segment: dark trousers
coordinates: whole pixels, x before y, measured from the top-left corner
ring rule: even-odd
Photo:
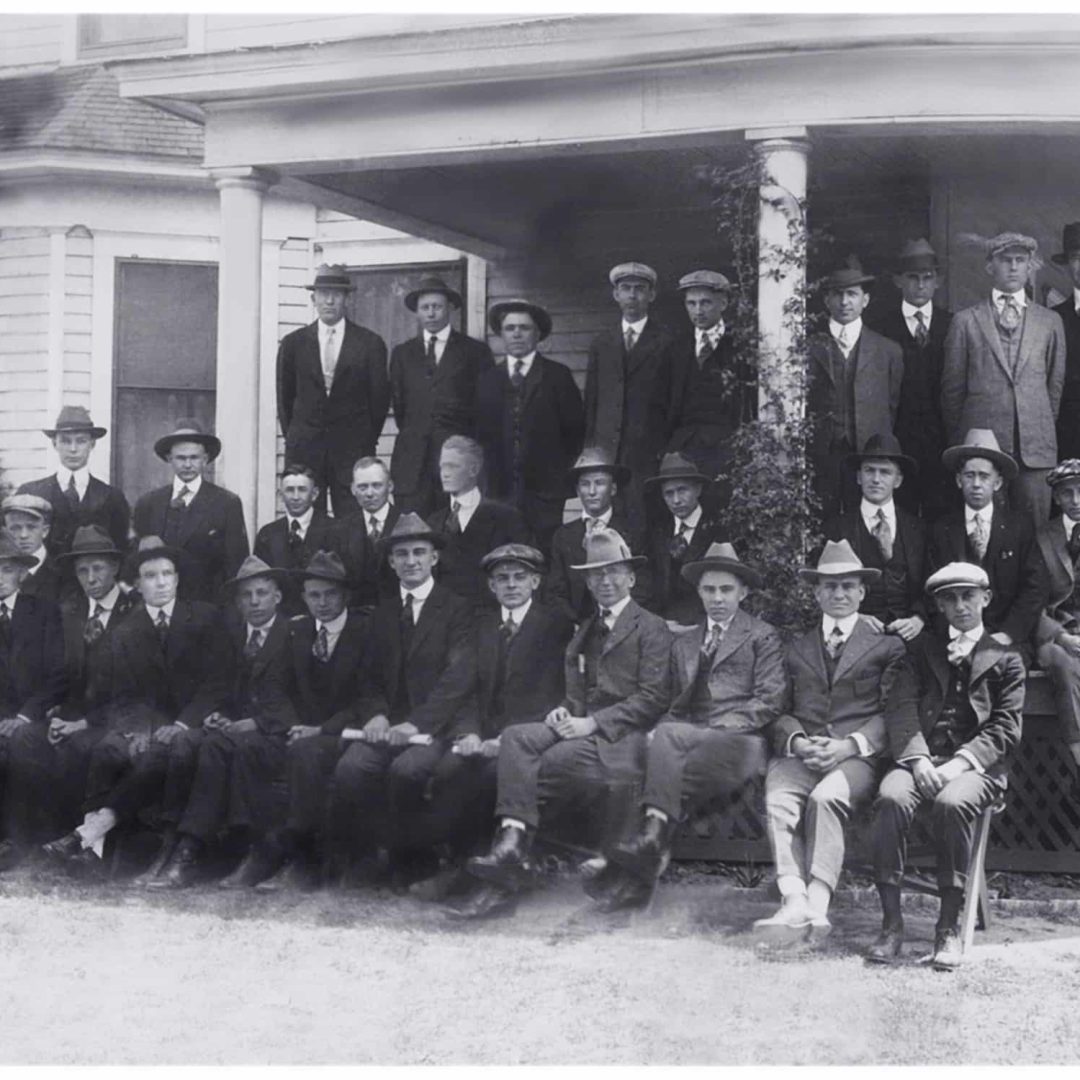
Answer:
[[[976,825],[981,813],[998,799],[1002,790],[999,781],[970,770],[950,781],[929,804],[931,831],[937,858],[937,879],[939,888],[966,889],[968,864],[971,856]],[[872,837],[875,879],[880,884],[899,885],[902,879],[907,852],[908,831],[916,811],[926,800],[915,787],[913,775],[905,768],[893,768],[882,781],[874,806]]]
[[[335,766],[349,745],[336,736],[316,735],[298,740],[287,747],[285,764],[288,778],[289,801],[286,828],[294,836],[309,839],[323,828],[330,786]]]
[[[1062,730],[1062,738],[1070,745],[1080,744],[1080,661],[1061,646],[1051,641],[1040,646],[1037,654],[1039,665],[1046,671],[1054,691],[1056,710]]]
[[[136,759],[131,770],[101,801],[101,805],[111,808],[123,822],[133,820],[140,811],[156,804],[160,806],[160,820],[167,825],[176,826],[183,815],[194,778],[199,750],[204,738],[203,729],[190,729],[175,736],[168,745],[153,741],[149,748]]]
[[[428,798],[399,824],[400,846],[416,850],[430,850],[440,845],[447,844],[456,855],[466,855],[480,849],[490,836],[496,796],[496,759],[479,756],[460,757],[447,748],[432,775]]]
[[[673,821],[678,821],[715,798],[734,794],[751,780],[764,774],[767,760],[767,746],[763,737],[755,733],[698,726],[690,723],[674,721],[662,723],[655,729],[649,746],[642,804],[662,811]]]

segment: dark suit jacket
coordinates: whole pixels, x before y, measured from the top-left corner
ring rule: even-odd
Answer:
[[[659,722],[676,721],[739,731],[761,731],[777,719],[786,697],[787,683],[782,644],[774,628],[741,609],[733,618],[713,657],[707,681],[709,704],[703,708],[694,700],[707,624],[704,620],[692,630],[676,635],[672,644],[670,660],[672,702],[670,710]]]
[[[374,545],[368,537],[362,511],[335,520],[332,546],[341,556],[350,580],[350,607],[372,609],[383,599],[398,596],[398,578],[388,562],[388,551],[385,544]],[[390,504],[382,536],[388,536],[401,513],[397,505]]]
[[[487,574],[480,569],[480,560],[496,547],[509,543],[532,543],[531,537],[519,511],[513,507],[483,497],[463,531],[456,534],[447,533],[446,525],[450,512],[449,507],[438,510],[428,518],[428,526],[446,540],[435,570],[436,581],[479,608],[491,607],[495,602],[487,583]]]
[[[249,716],[254,719],[259,730],[268,735],[281,735],[300,722],[290,694],[292,689],[290,622],[280,609],[269,633],[252,662],[246,693],[250,711],[244,711],[245,695],[242,654],[247,640],[248,626],[239,618],[232,619],[229,627],[232,667],[232,676],[229,697],[221,711],[235,721]]]
[[[652,528],[648,541],[649,575],[648,607],[666,619],[685,625],[693,625],[705,615],[695,587],[681,577],[681,570],[686,564],[702,557],[712,543],[721,539],[724,534],[719,519],[703,512],[684,556],[679,560],[673,559],[669,549],[675,535],[675,517],[665,512],[663,524]]]
[[[60,565],[53,556],[48,555],[37,570],[25,577],[20,587],[20,592],[27,595],[33,595],[53,604],[59,604],[63,595],[73,595],[78,588],[77,583],[70,577],[64,574]]]
[[[573,625],[560,611],[546,606],[535,596],[528,612],[511,642],[500,667],[500,651],[503,647],[500,629],[501,612],[485,612],[476,623],[477,683],[476,711],[459,731],[464,734],[474,731],[484,739],[496,738],[504,727],[514,724],[539,722],[560,703],[565,693],[564,661],[566,647],[573,633]],[[497,700],[502,699],[501,718]]]
[[[1065,332],[1066,348],[1065,375],[1057,423],[1058,460],[1080,457],[1080,315],[1076,310],[1074,297],[1070,295],[1067,300],[1051,309],[1061,318]]]
[[[127,550],[130,515],[129,503],[120,490],[90,476],[86,492],[77,509],[72,508],[54,475],[24,483],[18,492],[31,494],[47,499],[53,507],[53,515],[46,547],[53,556],[68,552],[75,532],[79,526],[96,525],[105,530],[120,551]]]
[[[411,492],[420,488],[423,470],[430,470],[433,478],[442,442],[453,433],[475,437],[478,379],[493,365],[492,355],[488,345],[452,329],[440,360],[433,370],[429,370],[422,334],[396,346],[391,353],[389,373],[394,416],[398,429],[391,464],[392,478],[399,493]]]
[[[1026,678],[1024,664],[1015,649],[1000,645],[985,632],[972,652],[968,697],[978,719],[977,732],[960,749],[975,759],[987,774],[1004,781],[1010,755],[1020,742]],[[936,634],[923,634],[914,642],[889,699],[886,712],[886,724],[891,755],[898,762],[917,756],[930,757],[927,739],[943,710],[953,670],[947,659],[947,640]]]
[[[321,727],[324,734],[337,735],[343,730],[358,723],[362,666],[369,644],[368,623],[366,616],[350,611],[334,650],[321,673],[315,668],[322,663],[314,657],[315,621],[310,615],[298,616],[290,621],[292,699],[301,724]]]
[[[373,454],[388,411],[390,396],[386,345],[376,333],[344,319],[345,332],[340,346],[330,395],[326,394],[316,322],[287,334],[280,342],[277,360],[278,417],[286,442],[286,460],[303,462],[318,470],[328,469],[347,487],[353,463],[361,456]]]
[[[104,700],[107,723],[112,730],[147,732],[178,721],[192,728],[199,728],[208,714],[223,708],[229,696],[231,649],[221,611],[208,603],[177,600],[163,649],[146,607],[141,605],[131,612],[108,638],[109,648],[101,671],[105,686],[94,691],[98,700]]]
[[[905,645],[898,637],[876,633],[860,618],[845,645],[831,682],[828,675],[820,620],[806,633],[788,645],[785,657],[788,680],[788,698],[778,719],[772,726],[774,753],[785,754],[790,737],[797,733],[843,738],[859,732],[875,754],[886,748],[885,708],[893,685],[900,674],[906,653]]]
[[[1071,618],[1071,612],[1061,610],[1061,606],[1071,599],[1075,586],[1075,573],[1073,561],[1068,551],[1066,535],[1060,518],[1054,518],[1039,529],[1036,535],[1036,547],[1033,556],[1038,568],[1043,604],[1036,630],[1036,641],[1039,646],[1056,640],[1064,625]]]
[[[272,567],[291,570],[302,569],[318,550],[339,551],[338,544],[340,526],[338,521],[329,517],[325,512],[315,509],[305,537],[295,550],[289,543],[289,520],[287,516],[280,517],[262,527],[257,534],[253,553]],[[284,615],[306,614],[298,581],[292,579],[284,589]]]
[[[358,710],[360,725],[379,714],[389,717],[392,723],[410,722],[424,734],[450,736],[465,712],[475,688],[476,662],[473,616],[469,603],[437,583],[422,607],[406,656],[402,655],[400,625],[401,602],[397,597],[382,601],[372,618],[372,642],[364,661],[361,697]],[[394,708],[398,680],[403,668],[408,706],[407,713],[395,713]]]
[[[581,396],[570,372],[564,365],[537,353],[524,382],[521,427],[521,477],[524,490],[536,497],[560,503],[566,499],[566,476],[582,447],[583,421]],[[506,360],[502,359],[482,373],[478,381],[476,413],[478,438],[484,448],[490,493],[497,498],[508,499],[514,492],[512,421],[508,398],[509,378]]]
[[[1035,551],[1034,532],[1028,517],[1009,513],[995,506],[990,536],[982,565],[989,577],[992,593],[990,602],[984,611],[984,622],[989,632],[1007,632],[1017,646],[1026,643],[1031,636],[1043,605],[1043,592],[1040,582],[1038,560],[1033,557]],[[967,540],[964,511],[963,507],[942,517],[931,527],[928,574],[953,561],[977,562]]]
[[[733,335],[727,330],[713,351],[699,364],[696,353],[696,332],[690,329],[675,337],[670,352],[672,388],[680,403],[674,422],[674,430],[667,444],[667,451],[679,451],[701,458],[699,465],[716,456],[716,451],[737,432],[741,424],[755,416],[748,381],[749,373],[735,352]],[[704,384],[709,388],[709,406],[714,407],[709,425],[689,421],[690,414],[701,412],[701,403],[694,400]],[[722,390],[722,400],[715,400]]]
[[[49,709],[63,701],[66,689],[66,678],[63,629],[59,610],[56,605],[38,596],[28,595],[20,591],[15,601],[10,628],[10,644],[8,649],[0,648],[0,716],[7,718],[20,714],[32,721],[42,721]]]
[[[1026,305],[1016,371],[1009,371],[1001,346],[992,300],[988,298],[956,314],[947,335],[941,390],[947,442],[959,445],[967,431],[974,428],[993,429],[1001,449],[1029,468],[1050,468],[1058,462],[1055,428],[1064,384],[1066,360],[1065,332],[1059,315],[1031,302]]]
[[[177,546],[185,551],[188,557],[180,569],[179,595],[181,599],[219,603],[222,584],[234,576],[249,552],[249,543],[240,500],[236,495],[204,479],[197,494],[182,514]],[[134,528],[138,537],[156,535],[165,539],[167,517],[172,496],[172,484],[145,493],[137,502],[134,513]]]

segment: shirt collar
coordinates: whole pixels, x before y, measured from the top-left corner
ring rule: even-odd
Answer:
[[[876,518],[879,510],[883,510],[887,521],[891,524],[895,523],[896,517],[896,512],[894,500],[890,498],[888,502],[880,505],[873,504],[863,497],[860,504],[860,511],[864,521],[869,521]]]
[[[999,308],[1003,305],[1006,297],[1010,295],[1016,304],[1021,310],[1025,308],[1027,304],[1026,292],[1022,289],[1016,292],[1009,294],[993,288],[992,293],[992,299],[995,306]]]
[[[856,625],[859,617],[857,612],[838,620],[828,615],[823,615],[822,622],[822,631],[827,641],[834,626],[838,626],[845,640],[850,636]]]
[[[289,527],[291,530],[291,522],[294,520],[298,522],[302,531],[306,533],[311,523],[314,512],[314,506],[310,506],[305,513],[295,518],[287,514],[289,521]]]
[[[164,611],[167,619],[171,622],[176,603],[175,597],[164,605],[158,608],[146,604],[146,610],[152,622],[156,622],[159,611]]]
[[[376,520],[381,525],[385,523],[391,504],[389,499],[381,508],[375,511],[362,510],[362,514],[366,525],[370,523],[371,516],[374,516]]]
[[[613,626],[622,612],[632,599],[629,594],[621,600],[607,609],[611,612],[611,625]]]
[[[901,305],[902,315],[907,319],[914,319],[918,313],[922,313],[928,327],[932,317],[932,300],[920,306],[915,306],[903,299]]]
[[[1072,531],[1075,526],[1080,525],[1080,521],[1074,521],[1065,514],[1063,513],[1059,519],[1065,532],[1066,540],[1071,539]]]
[[[525,356],[521,357],[517,357],[507,356],[507,369],[508,373],[512,372],[516,364],[521,363],[521,375],[527,376],[537,355],[536,349]]]
[[[435,583],[433,577],[429,576],[423,584],[412,588],[407,589],[401,585],[398,592],[403,603],[407,592],[411,593],[415,600],[422,602],[426,601],[434,587]]]
[[[318,333],[321,342],[324,342],[332,329],[339,340],[342,338],[345,325],[345,318],[343,317],[332,325],[328,325],[320,319],[318,321]]]
[[[983,634],[983,626],[980,622],[980,625],[972,630],[968,631],[961,631],[951,625],[948,628],[948,635],[950,640],[955,640],[961,636],[965,636],[965,640],[970,642],[974,645]]]
[[[965,525],[971,526],[977,513],[988,525],[992,523],[993,517],[993,500],[984,507],[978,511],[973,510],[970,506],[965,505]]]
[[[57,468],[56,478],[61,490],[66,490],[72,478],[74,478],[76,490],[82,495],[88,486],[90,476],[87,468],[83,468],[73,472],[62,465]]]
[[[699,348],[703,340],[708,340],[710,343],[715,342],[722,338],[725,331],[725,324],[722,318],[714,326],[707,329],[695,328],[696,341]]]
[[[192,499],[197,494],[201,487],[203,480],[201,475],[186,483],[174,476],[173,481],[173,499],[179,497],[181,489],[186,486]]]
[[[98,605],[107,612],[111,613],[119,599],[120,595],[120,591],[119,586],[114,584],[113,588],[105,597],[100,600],[88,600],[89,607],[88,611],[93,612],[95,605]]]
[[[35,565],[30,572],[33,573],[40,569],[48,555],[47,549],[43,544],[31,554],[36,561]]]
[[[448,340],[451,330],[451,326],[449,323],[439,331],[434,333],[424,330],[422,334],[425,344],[429,338],[433,337],[441,343],[445,344]]]
[[[245,640],[250,640],[252,633],[256,631],[260,632],[263,636],[264,641],[269,634],[273,627],[277,617],[276,613],[267,623],[262,626],[256,627],[249,623],[246,624],[246,636]]]
[[[524,604],[515,609],[507,609],[505,606],[501,606],[502,621],[505,622],[509,617],[519,627],[528,613],[532,603],[532,596]]]
[[[613,513],[613,507],[610,507],[599,515],[594,518],[605,526],[609,524]],[[582,510],[582,520],[587,522],[593,518],[584,510]]]
[[[633,329],[636,338],[640,337],[648,321],[648,315],[636,322],[630,323],[622,318],[622,331],[624,338],[628,329]]]
[[[684,524],[688,530],[693,531],[697,526],[703,514],[703,510],[700,504],[685,519],[681,519],[673,515],[674,523],[673,533],[677,535]]]
[[[719,626],[722,634],[726,633],[735,617],[736,612],[731,615],[725,622],[716,622],[707,616],[706,621],[706,638],[711,633],[714,626]]]
[[[853,345],[858,339],[861,334],[862,326],[862,321],[861,317],[847,324],[841,324],[830,318],[829,323],[829,333],[834,339],[838,339],[841,331],[844,331],[849,342]]]
[[[9,612],[9,615],[13,616],[16,602],[19,595],[19,591],[17,588],[12,594],[0,601],[0,605],[6,606]]]
[[[336,617],[332,620],[324,622],[316,620],[316,632],[325,627],[328,634],[339,634],[343,629],[348,616],[348,611],[346,608]]]
[[[456,500],[462,509],[475,510],[479,504],[482,497],[478,487],[475,487],[467,492],[451,496],[451,502]]]

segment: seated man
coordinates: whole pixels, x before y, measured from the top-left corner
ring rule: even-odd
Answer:
[[[25,724],[11,737],[6,794],[3,810],[6,840],[0,843],[0,869],[9,869],[23,860],[35,847],[65,834],[81,820],[93,750],[107,733],[101,693],[102,671],[110,637],[136,605],[137,595],[123,590],[116,581],[123,556],[105,530],[93,525],[78,527],[66,553],[57,557],[60,564],[73,564],[80,594],[66,599],[61,607],[63,633],[62,648],[66,663],[67,688],[63,702],[51,708],[41,722]]]
[[[702,495],[710,480],[691,460],[679,453],[669,453],[664,456],[657,474],[645,480],[645,486],[658,485],[670,515],[650,531],[648,555],[651,572],[650,609],[661,615],[673,631],[690,628],[699,622],[702,612],[702,603],[695,585],[681,573],[683,568],[699,558],[719,539],[721,529],[718,519],[705,513],[702,504]]]
[[[200,727],[207,716],[221,708],[227,695],[230,648],[218,608],[208,603],[176,598],[185,554],[153,536],[143,538],[130,564],[143,605],[130,613],[109,637],[100,693],[109,732],[93,749],[90,773],[116,777],[109,787],[87,795],[88,810],[81,825],[63,837],[44,845],[47,853],[73,869],[96,869],[106,836],[121,822],[134,820],[139,811],[160,802],[165,835],[157,858],[143,878],[149,881],[172,851],[175,824],[183,807],[192,749],[184,740],[185,733]]]
[[[867,593],[859,613],[879,631],[895,634],[906,642],[912,641],[924,629],[926,613],[923,589],[926,537],[922,522],[894,503],[894,494],[916,469],[914,459],[902,453],[898,440],[890,434],[870,436],[861,453],[849,455],[848,463],[854,466],[861,499],[859,507],[834,518],[825,525],[825,538],[835,540],[847,540],[864,565],[881,570],[881,577],[867,583]]]
[[[289,693],[290,626],[281,612],[283,597],[282,582],[286,572],[272,568],[256,556],[249,556],[226,588],[232,592],[239,619],[230,621],[232,690],[220,710],[207,716],[199,733],[187,733],[197,747],[173,853],[147,885],[153,889],[184,888],[198,878],[204,851],[225,827],[242,832],[250,853],[257,826],[273,816],[271,784],[285,776],[287,733],[298,721]]]
[[[543,816],[570,808],[581,810],[583,823],[599,828],[602,849],[624,834],[633,812],[633,795],[644,766],[646,734],[669,704],[669,660],[671,635],[663,620],[640,607],[631,597],[635,568],[645,560],[632,554],[621,536],[612,530],[597,530],[585,539],[585,562],[574,567],[584,573],[598,610],[582,623],[566,650],[566,697],[541,722],[508,726],[501,735],[497,771],[497,802],[498,830],[489,855],[469,860],[468,871],[486,885],[453,915],[470,919],[512,910],[519,894],[532,880],[531,844]]]
[[[932,963],[936,969],[954,970],[963,960],[958,928],[978,817],[1004,795],[1009,757],[1020,741],[1026,672],[1017,651],[994,640],[982,626],[982,613],[990,601],[988,574],[975,564],[953,563],[932,574],[926,585],[948,622],[948,635],[926,634],[915,644],[887,704],[886,725],[891,755],[897,765],[883,779],[875,806],[873,828],[874,871],[883,909],[882,931],[866,956],[871,962],[890,963],[900,955],[903,939],[901,896],[909,826],[919,806],[930,805],[940,903]]]
[[[33,558],[19,588],[24,595],[37,595],[48,603],[57,604],[65,590],[60,565],[47,549],[47,540],[50,534],[52,515],[52,507],[47,499],[31,494],[17,494],[6,497],[0,506],[3,516],[3,525],[10,533],[19,551]]]
[[[765,792],[767,823],[783,904],[777,913],[754,924],[761,935],[783,941],[824,939],[832,928],[827,913],[844,859],[844,825],[855,810],[869,803],[879,779],[879,755],[886,745],[884,710],[907,651],[898,636],[878,634],[858,612],[866,593],[866,581],[880,577],[880,571],[864,567],[847,541],[828,541],[815,568],[802,568],[799,575],[813,582],[815,597],[823,615],[820,624],[792,643],[785,654],[790,696],[772,730],[775,756],[768,766]]]
[[[765,730],[779,715],[787,691],[781,640],[772,626],[740,609],[744,598],[763,581],[757,570],[741,562],[730,544],[713,544],[703,558],[689,562],[680,570],[684,580],[695,585],[706,617],[692,630],[674,638],[670,661],[672,704],[650,736],[642,801],[643,816],[637,836],[608,852],[608,861],[620,869],[622,880],[601,905],[607,910],[647,902],[669,858],[672,837],[678,823],[715,799],[731,797],[765,771],[768,754]]]

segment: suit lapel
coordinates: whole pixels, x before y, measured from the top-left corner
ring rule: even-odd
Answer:
[[[847,641],[839,657],[833,677],[834,684],[850,670],[875,643],[878,636],[860,618]]]
[[[542,381],[545,361],[543,356],[537,353],[526,377],[522,391],[523,395],[522,408],[527,408],[535,395]]]
[[[828,671],[821,641],[820,621],[811,631],[796,640],[792,647],[819,676],[823,684],[827,685],[829,681]]]
[[[174,670],[175,666],[187,643],[188,631],[191,613],[187,605],[181,601],[176,601],[166,637],[166,648],[165,652],[169,669]]]
[[[633,600],[623,610],[617,618],[614,626],[607,636],[603,646],[601,655],[606,655],[626,638],[637,626],[640,618],[641,610]]]
[[[969,687],[974,686],[976,682],[986,674],[998,659],[999,649],[985,630],[971,654],[971,670],[969,680]]]
[[[1066,537],[1063,529],[1056,523],[1052,522],[1048,530],[1048,538],[1051,548],[1056,556],[1060,561],[1068,576],[1070,581],[1074,581],[1075,575],[1073,562],[1069,554]]]
[[[421,609],[419,618],[413,632],[409,646],[409,656],[414,655],[440,617],[440,611],[444,604],[444,594],[437,585],[429,595]]]
[[[477,629],[478,663],[480,686],[488,688],[482,706],[485,710],[489,708],[492,694],[494,690],[498,664],[499,644],[498,616],[481,620]],[[519,637],[526,632],[526,626],[532,617],[533,613],[532,608],[517,633]]]
[[[307,345],[308,363],[311,368],[315,379],[325,396],[327,392],[321,361],[321,352],[318,334],[318,320],[307,327],[308,332],[306,344]],[[344,349],[345,336],[343,333],[341,344],[338,351],[338,361],[341,362],[341,354]]]
[[[697,677],[701,658],[701,650],[704,643],[707,623],[700,623],[691,630],[679,636],[677,640],[680,650],[687,691],[691,688]]]
[[[711,669],[714,670],[742,644],[750,634],[750,617],[740,609],[735,615],[720,643],[713,658]]]
[[[943,700],[947,693],[951,667],[947,658],[947,646],[941,638],[934,636],[927,641],[926,654],[928,663],[938,683]]]
[[[208,482],[204,479],[197,493],[192,499],[185,512],[181,514],[178,538],[178,546],[183,546],[186,542],[197,530],[202,523],[211,498]]]
[[[636,372],[649,357],[659,335],[654,319],[650,316],[641,335],[636,341],[627,358],[627,370],[629,374]],[[621,324],[620,322],[619,333],[621,337]]]
[[[252,673],[253,679],[263,675],[271,660],[279,657],[282,640],[288,633],[288,625],[280,610],[272,627],[255,657],[252,666]],[[246,625],[243,631],[246,638]],[[246,642],[241,642],[242,649]]]
[[[993,313],[992,301],[988,298],[975,308],[974,317],[977,324],[990,347],[996,360],[1010,382],[1013,382],[1013,375],[1009,368],[1002,350],[1001,343]]]

